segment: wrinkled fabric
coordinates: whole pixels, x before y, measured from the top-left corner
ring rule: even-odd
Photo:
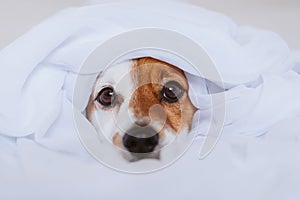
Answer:
[[[82,146],[77,136],[72,114],[72,97],[75,82],[81,67],[90,54],[102,43],[119,34],[139,28],[153,27],[175,31],[188,37],[205,49],[207,53],[214,63],[224,83],[226,115],[223,132],[223,137],[233,138],[251,136],[251,140],[255,140],[256,136],[268,135],[271,128],[281,121],[300,116],[300,77],[299,73],[300,59],[299,52],[294,52],[290,50],[285,42],[275,33],[250,27],[239,27],[232,20],[221,14],[201,8],[178,2],[160,2],[158,7],[154,2],[109,2],[97,5],[66,9],[41,23],[19,38],[0,52],[0,92],[1,96],[0,113],[0,141],[1,147],[0,162],[10,170],[22,171],[25,166],[33,160],[42,156],[36,156],[30,149],[42,149],[53,153],[45,153],[45,159],[55,160],[55,154],[61,154],[72,159],[77,156],[82,156],[86,164],[92,162]],[[210,94],[203,86],[205,78],[183,66],[171,63],[183,69],[198,100],[194,103],[203,113],[203,117],[210,115],[206,112],[212,108],[210,97],[219,93]],[[234,163],[247,158],[232,157]],[[199,122],[208,125],[210,121],[204,119]],[[236,153],[239,154],[241,144],[237,144]],[[197,135],[205,135],[205,129],[201,130]],[[151,57],[159,57],[154,53]],[[267,136],[268,140],[273,137]],[[246,167],[238,164],[241,168]]]

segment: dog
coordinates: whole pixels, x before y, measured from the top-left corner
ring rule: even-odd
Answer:
[[[188,94],[189,86],[187,79],[183,71],[175,66],[160,60],[149,57],[134,59],[113,65],[103,72],[98,75],[93,87],[86,110],[86,114],[87,118],[97,131],[101,131],[112,144],[119,149],[123,158],[128,161],[132,162],[147,158],[160,159],[160,152],[166,146],[175,140],[179,140],[179,135],[185,135],[189,134],[194,114],[197,110],[192,103]]]

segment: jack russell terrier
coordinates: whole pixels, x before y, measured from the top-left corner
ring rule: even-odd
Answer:
[[[98,75],[93,88],[86,110],[87,118],[99,133],[101,131],[112,144],[120,150],[122,157],[131,162],[147,158],[152,158],[159,159],[161,150],[173,141],[178,140],[177,136],[183,134],[189,134],[194,114],[197,109],[192,103],[188,94],[189,85],[184,72],[180,69],[168,63],[149,57],[137,58],[114,65]]]

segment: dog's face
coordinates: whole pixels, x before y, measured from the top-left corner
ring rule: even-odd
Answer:
[[[134,161],[146,158],[155,158],[159,159],[159,153],[162,148],[172,142],[179,134],[188,134],[190,130],[193,117],[196,110],[191,101],[188,95],[189,86],[183,71],[167,63],[151,58],[140,58],[121,63],[111,67],[99,75],[96,81],[86,110],[87,118],[91,122],[98,132],[100,131],[117,147],[122,150],[121,154],[127,161]]]

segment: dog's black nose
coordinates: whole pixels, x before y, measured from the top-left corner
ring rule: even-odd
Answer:
[[[146,137],[143,133],[139,136],[145,136],[143,137],[138,137],[139,135],[134,131],[133,130],[134,135],[138,136],[137,137],[133,136],[132,137],[131,131],[129,136],[129,134],[125,134],[123,137],[123,144],[128,150],[129,151],[133,153],[148,153],[153,152],[155,148],[158,144],[159,138],[158,134],[155,132],[155,134],[151,134],[150,137]],[[141,129],[140,131],[147,132],[154,132],[154,130],[145,130]]]

